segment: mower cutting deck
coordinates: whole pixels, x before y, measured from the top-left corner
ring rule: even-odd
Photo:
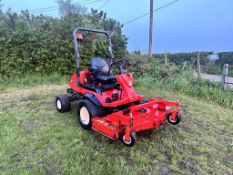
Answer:
[[[145,130],[163,128],[166,118],[171,125],[176,125],[180,122],[181,118],[179,114],[179,102],[175,102],[167,100],[152,98],[148,101],[144,101],[144,96],[137,94],[133,86],[133,79],[132,74],[122,69],[128,60],[122,59],[112,62],[111,37],[107,32],[83,28],[78,28],[73,32],[73,37],[76,65],[76,72],[71,77],[69,84],[70,88],[67,91],[67,95],[58,96],[55,101],[56,107],[59,112],[68,112],[71,108],[71,102],[78,101],[77,112],[77,117],[81,126],[86,130],[91,129],[104,135],[113,140],[121,139],[124,145],[129,147],[134,145],[136,138],[136,133]],[[79,64],[79,56],[78,49],[83,39],[82,34],[77,32],[92,32],[102,34],[107,36],[109,45],[109,63],[100,57],[95,57],[91,59],[89,70],[80,71]],[[116,67],[119,71],[119,75],[112,75],[112,69]]]

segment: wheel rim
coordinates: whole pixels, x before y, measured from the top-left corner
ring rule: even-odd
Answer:
[[[57,109],[61,110],[62,107],[61,102],[60,100],[57,100],[56,105],[57,105]]]
[[[83,106],[80,111],[80,119],[83,124],[88,125],[90,121],[90,115],[86,107],[84,106]]]
[[[176,120],[172,120],[171,116],[172,118],[172,115],[170,115],[169,120],[173,123],[175,123],[177,121],[177,117]]]
[[[128,145],[131,144],[132,140],[130,136],[129,141],[127,141],[125,140],[125,136],[124,134],[123,139],[124,143]]]

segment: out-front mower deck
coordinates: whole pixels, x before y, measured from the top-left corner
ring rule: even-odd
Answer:
[[[93,117],[92,122],[92,129],[103,134],[111,139],[116,140],[120,138],[123,135],[126,142],[131,139],[135,139],[135,135],[134,133],[146,130],[155,129],[160,128],[158,127],[163,127],[166,117],[173,125],[176,120],[177,115],[179,111],[178,107],[180,103],[159,99],[154,98],[143,104],[133,105],[127,109],[116,112],[111,114],[104,117]],[[130,138],[132,134],[134,138]],[[172,110],[172,107],[177,108]]]
[[[77,117],[81,126],[86,130],[91,129],[100,133],[114,140],[121,139],[124,145],[129,147],[134,145],[136,138],[136,133],[144,130],[157,129],[163,128],[165,120],[166,118],[170,124],[175,125],[179,123],[181,119],[179,113],[179,102],[175,102],[162,99],[152,98],[148,101],[144,101],[144,96],[137,94],[133,86],[133,79],[132,74],[127,72],[123,68],[127,60],[123,59],[115,61],[112,60],[111,37],[107,32],[96,30],[81,28],[77,28],[74,32],[73,37],[76,66],[76,72],[71,77],[69,84],[70,87],[67,91],[67,95],[58,96],[55,101],[56,107],[59,112],[69,112],[71,107],[71,102],[76,101],[78,102],[77,111]],[[80,71],[79,62],[79,54],[78,49],[83,39],[82,34],[76,32],[84,32],[93,32],[107,36],[109,45],[109,62],[99,57],[95,57],[91,59],[89,70]],[[119,71],[118,75],[113,75],[112,70],[115,66]]]

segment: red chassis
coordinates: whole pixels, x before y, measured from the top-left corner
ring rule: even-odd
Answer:
[[[125,73],[127,74],[118,75],[116,79],[119,84],[120,84],[122,91],[115,89],[108,90],[103,92],[103,96],[98,94],[85,88],[79,87],[77,85],[77,78],[76,74],[73,74],[69,83],[69,86],[75,91],[80,94],[84,94],[88,93],[96,96],[104,108],[105,107],[113,107],[120,106],[126,104],[131,103],[129,108],[115,112],[103,117],[96,116],[92,117],[92,129],[106,136],[111,139],[116,140],[123,134],[125,141],[129,141],[131,135],[136,132],[158,128],[163,125],[166,118],[169,117],[168,121],[175,121],[178,116],[180,103],[162,99],[152,98],[149,101],[142,104],[138,104],[132,103],[140,100],[144,100],[144,96],[136,93],[132,84],[133,79],[130,73]],[[86,70],[80,72],[80,83],[84,84],[89,81],[90,72]],[[111,103],[106,103],[106,98],[111,98],[113,94],[117,93],[121,94],[121,98]]]

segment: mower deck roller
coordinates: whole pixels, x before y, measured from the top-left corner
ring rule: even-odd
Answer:
[[[73,39],[76,64],[76,72],[71,77],[69,83],[70,88],[66,90],[68,94],[57,97],[55,103],[56,107],[59,112],[66,112],[70,111],[72,102],[77,100],[77,117],[80,124],[85,130],[91,129],[104,135],[113,140],[121,140],[125,146],[130,147],[134,145],[136,141],[136,133],[141,131],[155,129],[163,128],[166,118],[171,125],[176,125],[180,122],[181,118],[179,114],[179,107],[180,103],[162,99],[152,98],[148,101],[144,101],[144,96],[137,94],[133,86],[133,79],[132,74],[123,69],[127,61],[124,59],[113,61],[111,38],[110,34],[104,31],[81,28],[77,28],[73,33]],[[81,32],[90,32],[105,35],[108,40],[108,50],[109,62],[100,57],[91,58],[89,69],[80,71],[79,62],[79,48],[81,42],[85,41],[85,40]],[[112,72],[114,68],[118,69],[118,74],[113,76]]]

